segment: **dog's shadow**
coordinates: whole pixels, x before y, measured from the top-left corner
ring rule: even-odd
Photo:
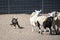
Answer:
[[[19,25],[17,25],[19,29],[24,29],[24,27],[23,27],[18,24]]]
[[[24,29],[24,27],[20,27],[22,26],[18,27],[20,29]]]
[[[24,27],[23,27],[18,24],[19,25],[17,25],[19,29],[24,29]],[[9,25],[13,25],[15,28],[14,29],[16,29],[16,28],[17,27],[12,24]]]

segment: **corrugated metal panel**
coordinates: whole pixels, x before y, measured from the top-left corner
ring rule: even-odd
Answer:
[[[0,0],[0,13],[8,13],[8,0]]]
[[[42,9],[42,0],[0,0],[0,13],[28,13],[34,11],[35,9],[39,10]],[[48,12],[58,10],[56,11],[60,11],[60,1],[58,0],[43,0],[43,8],[44,12]]]

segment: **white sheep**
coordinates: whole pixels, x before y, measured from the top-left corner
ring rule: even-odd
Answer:
[[[34,13],[33,11],[32,14],[30,17],[30,23],[32,26],[32,33],[34,30],[35,25],[36,27],[36,20],[39,14],[42,10],[38,11],[36,9]]]
[[[56,11],[52,11],[51,13],[48,13],[49,16],[54,17],[56,16]]]
[[[51,12],[50,16],[53,16],[54,18],[53,24],[52,25],[56,33],[57,34],[59,30],[60,26],[60,12],[52,11],[54,12]]]
[[[41,16],[37,17],[37,20],[36,21],[38,25],[39,29],[39,33],[42,33],[43,23],[47,18],[47,16]]]
[[[36,23],[37,21],[38,24],[40,34],[41,32],[42,34],[42,29],[43,27],[45,32],[46,31],[46,27],[48,27],[50,30],[50,34],[52,34],[52,29],[51,29],[53,21],[54,21],[55,13],[57,12],[53,12],[49,13],[49,16],[41,16],[37,17]]]
[[[55,29],[56,33],[57,34],[59,30],[60,26],[60,12],[57,12],[57,15],[54,19],[54,25],[53,25]],[[55,27],[55,25],[56,25],[56,26]]]

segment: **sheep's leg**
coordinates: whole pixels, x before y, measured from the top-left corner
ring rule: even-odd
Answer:
[[[42,34],[43,34],[43,30],[44,30],[43,26],[40,25],[39,29],[39,33]]]
[[[57,27],[57,31],[59,31],[59,27]]]
[[[35,27],[35,23],[33,21],[32,32],[36,29],[33,28]]]
[[[53,29],[49,28],[50,30],[50,34],[52,34],[52,30]]]
[[[32,33],[34,30],[34,26],[32,26]]]
[[[59,27],[57,27],[56,35],[57,34],[58,34],[59,31]]]
[[[58,28],[57,24],[56,26],[55,24],[53,27],[56,34],[57,34]]]
[[[44,28],[44,35],[46,32],[46,28]]]
[[[49,34],[50,32],[50,27],[49,29]]]
[[[42,27],[38,22],[39,33],[42,34],[41,27]]]
[[[41,30],[40,26],[38,26],[39,30],[39,34],[41,31]]]
[[[41,26],[39,22],[37,20],[37,25],[39,29],[39,33],[41,33]]]
[[[46,32],[46,27],[42,27],[44,35]]]

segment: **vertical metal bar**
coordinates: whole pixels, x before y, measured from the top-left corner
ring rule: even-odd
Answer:
[[[8,15],[10,13],[10,9],[9,0],[8,1]]]
[[[43,0],[42,1],[42,10],[44,14],[43,4]]]
[[[3,9],[3,0],[2,1],[2,11]]]

